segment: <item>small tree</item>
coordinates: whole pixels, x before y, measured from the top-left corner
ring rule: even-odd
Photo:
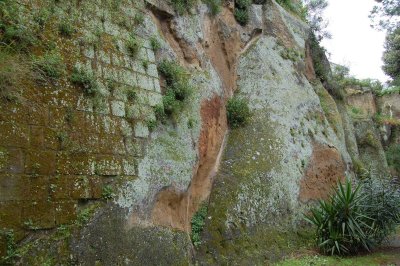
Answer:
[[[374,7],[369,16],[371,19],[373,24],[371,26],[380,30],[388,30],[390,33],[400,26],[400,1],[396,0],[374,0],[378,3]]]
[[[399,27],[390,33],[386,36],[385,46],[385,50],[383,56],[383,63],[384,61],[383,69],[386,74],[392,78],[392,85],[400,86],[400,27]]]
[[[331,34],[326,30],[329,23],[329,22],[323,19],[323,11],[327,8],[328,4],[329,3],[325,0],[305,0],[304,3],[306,7],[307,11],[307,19],[311,29],[319,42],[324,38],[331,38]]]

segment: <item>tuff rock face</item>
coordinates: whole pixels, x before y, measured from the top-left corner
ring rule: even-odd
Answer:
[[[79,39],[60,40],[64,57],[69,57],[69,69],[78,66],[94,73],[100,85],[100,99],[89,99],[70,84],[67,77],[47,91],[29,85],[23,95],[29,102],[1,104],[0,197],[0,227],[14,229],[16,240],[24,240],[19,264],[34,265],[50,261],[56,264],[97,265],[171,265],[206,264],[261,265],[276,260],[309,241],[309,235],[302,221],[303,214],[316,200],[327,197],[338,180],[354,176],[354,162],[360,160],[384,172],[388,170],[379,132],[370,117],[380,108],[395,116],[399,115],[398,94],[377,100],[365,93],[351,95],[346,102],[334,99],[316,77],[309,42],[309,26],[294,15],[286,11],[273,0],[251,5],[249,23],[244,28],[235,21],[232,2],[227,2],[218,15],[212,16],[206,4],[199,3],[186,15],[178,15],[165,0],[123,1],[117,12],[102,1],[90,0],[80,4],[60,3],[56,10],[64,17],[72,7],[80,19],[77,35],[84,39],[94,38],[100,26],[103,45],[89,45]],[[155,107],[163,104],[166,87],[164,79],[157,70],[157,64],[163,60],[175,61],[186,69],[192,88],[192,93],[179,114],[153,127],[149,123],[156,119]],[[252,115],[250,120],[243,128],[228,130],[226,115],[226,102],[234,94],[248,102]],[[209,206],[200,247],[194,248],[190,239],[191,219],[202,204]],[[124,47],[132,32],[143,44],[136,58],[131,58]],[[115,18],[134,21],[138,13],[144,21],[129,28]],[[349,105],[365,110],[365,117],[350,117]],[[153,37],[161,43],[160,49],[154,52],[150,41]],[[67,234],[58,234],[64,224],[74,225]],[[7,237],[1,236],[2,254],[7,252]],[[135,90],[134,101],[125,92],[129,89]],[[111,79],[117,84],[112,90],[106,86]],[[37,229],[45,230],[42,235]]]

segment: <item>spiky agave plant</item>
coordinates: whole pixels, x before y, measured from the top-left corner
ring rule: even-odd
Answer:
[[[374,220],[365,214],[365,210],[363,207],[363,202],[366,196],[360,193],[361,186],[359,185],[353,190],[351,181],[347,180],[344,184],[340,182],[334,194],[327,200],[323,200],[319,201],[319,206],[311,209],[311,213],[305,216],[307,220],[316,226],[316,238],[317,244],[323,254],[337,255],[350,254],[355,253],[361,250],[370,250],[372,245],[370,237],[371,233],[374,229],[372,225]]]

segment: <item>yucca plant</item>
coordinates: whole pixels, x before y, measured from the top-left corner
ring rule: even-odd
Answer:
[[[306,215],[306,219],[316,226],[316,238],[317,244],[323,254],[340,255],[354,254],[360,251],[369,251],[374,247],[379,244],[391,233],[395,230],[396,226],[400,224],[400,188],[388,178],[378,178],[368,170],[362,181],[353,189],[352,184],[348,179],[344,184],[339,183],[335,193],[327,200],[323,200],[319,201],[319,206],[311,209],[311,213]]]
[[[315,208],[311,209],[311,214],[306,216],[306,219],[317,227],[316,232],[318,248],[325,254],[338,255],[354,253],[364,249],[369,251],[371,247],[370,232],[373,231],[373,219],[365,214],[362,204],[366,196],[360,193],[360,184],[353,190],[351,181],[347,180],[344,184],[340,182],[334,194],[327,200],[319,201],[319,206]]]

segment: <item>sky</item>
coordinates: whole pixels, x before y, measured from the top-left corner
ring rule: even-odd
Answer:
[[[330,54],[329,58],[331,62],[341,64],[350,67],[350,73],[360,79],[368,78],[377,79],[383,82],[387,81],[388,77],[383,72],[381,68],[382,64],[383,45],[385,38],[385,33],[375,30],[370,27],[371,22],[368,16],[375,3],[375,0],[328,0],[329,5],[325,11],[324,16],[329,22],[328,30],[332,35],[332,39],[327,39],[323,40],[322,44]]]

